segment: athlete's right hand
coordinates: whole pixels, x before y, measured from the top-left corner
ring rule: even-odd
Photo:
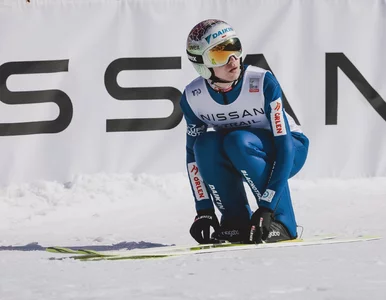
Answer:
[[[204,210],[198,211],[193,223],[190,229],[190,233],[193,238],[200,244],[206,244],[211,242],[210,235],[210,230],[211,226],[216,232],[220,227],[219,222],[217,217],[215,214],[214,209]]]

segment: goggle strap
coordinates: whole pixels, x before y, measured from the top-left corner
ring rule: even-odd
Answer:
[[[200,55],[193,54],[191,53],[187,50],[186,53],[187,51],[188,58],[191,62],[195,63],[204,64],[203,59],[204,58]]]

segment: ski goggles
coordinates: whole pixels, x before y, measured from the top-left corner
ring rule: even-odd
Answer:
[[[231,56],[234,56],[239,59],[242,55],[242,48],[240,40],[235,37],[227,40],[208,49],[204,52],[202,56],[198,55],[194,55],[187,51],[189,60],[195,63],[200,63],[205,65],[208,67],[219,67],[227,64]]]

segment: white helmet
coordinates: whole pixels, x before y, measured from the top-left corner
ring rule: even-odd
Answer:
[[[194,67],[199,74],[201,76],[206,79],[215,79],[214,73],[212,69],[214,67],[218,67],[227,64],[231,56],[238,58],[242,58],[242,49],[241,44],[234,29],[230,25],[223,21],[214,19],[209,19],[198,23],[190,32],[188,36],[186,50],[188,55],[188,59],[192,62]]]

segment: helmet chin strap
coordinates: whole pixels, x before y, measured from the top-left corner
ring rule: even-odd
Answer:
[[[220,78],[214,75],[214,73],[213,68],[209,68],[212,74],[212,76],[208,79],[213,83],[232,83],[235,81],[227,81]]]

